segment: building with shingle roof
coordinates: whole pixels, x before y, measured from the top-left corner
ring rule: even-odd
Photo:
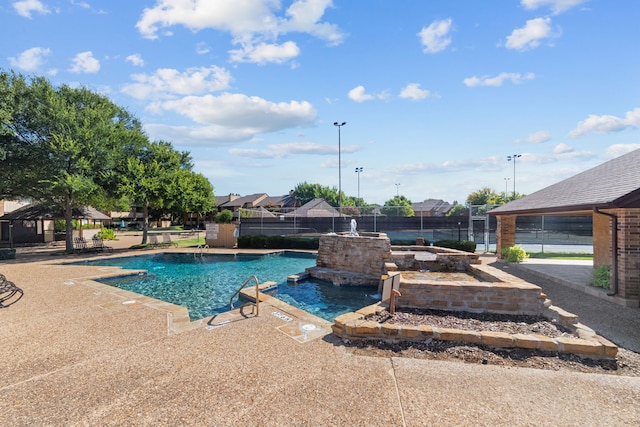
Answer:
[[[503,248],[515,245],[515,221],[518,216],[551,214],[558,215],[593,215],[593,227],[594,267],[606,265],[611,267],[611,288],[609,294],[617,302],[637,308],[640,304],[640,148],[616,158],[519,199],[489,211],[489,214],[497,216],[496,245],[499,259]]]

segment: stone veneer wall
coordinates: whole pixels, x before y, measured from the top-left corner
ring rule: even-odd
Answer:
[[[384,272],[384,264],[390,260],[391,254],[390,240],[385,233],[371,233],[371,235],[353,236],[346,234],[326,234],[321,236],[316,263],[317,267],[362,274],[379,278]]]
[[[486,312],[513,314],[542,315],[550,302],[538,286],[529,283],[489,266],[481,265],[469,265],[469,271],[477,277],[486,278],[490,282],[463,282],[435,280],[426,282],[422,279],[416,280],[401,278],[399,290],[402,296],[396,298],[396,306],[406,308],[427,308],[453,311]]]

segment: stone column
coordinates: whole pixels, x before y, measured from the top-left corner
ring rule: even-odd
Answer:
[[[496,247],[497,255],[499,259],[503,258],[501,254],[503,248],[509,247],[515,245],[516,220],[517,216],[515,215],[497,215],[496,242]]]

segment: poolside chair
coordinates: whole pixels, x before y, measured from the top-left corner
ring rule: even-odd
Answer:
[[[75,237],[73,238],[74,246],[74,252],[87,252],[91,250],[93,250],[93,248],[88,245],[86,241],[83,237]]]
[[[148,237],[148,245],[154,247],[158,246],[160,244],[156,235],[154,234],[149,234]]]
[[[113,252],[113,248],[109,246],[104,245],[104,243],[103,239],[97,236],[92,237],[93,245],[93,249],[96,251],[105,251]]]
[[[6,308],[13,304],[22,298],[24,294],[23,291],[12,282],[7,280],[4,275],[0,274],[0,308]],[[4,303],[9,300],[11,302]],[[14,298],[17,295],[19,297]],[[11,300],[13,298],[15,299]]]
[[[178,247],[178,244],[172,241],[171,237],[169,233],[162,233],[163,240],[162,244],[165,246],[171,246]]]

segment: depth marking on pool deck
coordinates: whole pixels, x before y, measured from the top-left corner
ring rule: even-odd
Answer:
[[[288,322],[292,321],[292,318],[281,313],[276,311],[275,311],[271,313],[273,314],[272,315],[285,321]]]

